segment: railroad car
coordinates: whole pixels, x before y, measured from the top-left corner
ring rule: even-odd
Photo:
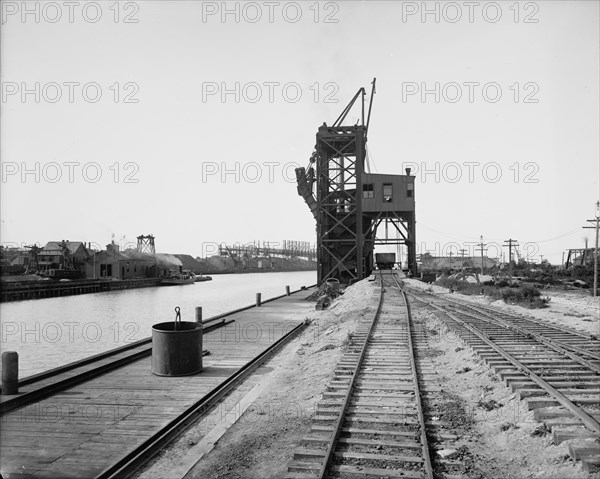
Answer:
[[[375,258],[377,267],[381,270],[388,269],[393,269],[396,261],[395,253],[376,253]]]

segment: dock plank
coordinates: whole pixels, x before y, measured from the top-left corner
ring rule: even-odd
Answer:
[[[15,411],[3,415],[0,427],[0,460],[3,465],[3,475],[17,474],[21,477],[93,477],[152,436],[155,432],[236,372],[243,366],[303,321],[314,305],[304,300],[313,290],[307,290],[248,310],[229,315],[235,322],[203,336],[203,348],[210,350],[211,354],[203,358],[203,371],[197,375],[182,377],[162,377],[154,375],[150,368],[150,358],[146,357]]]

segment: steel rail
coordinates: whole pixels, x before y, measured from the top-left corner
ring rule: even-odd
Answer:
[[[587,333],[582,332],[568,327],[553,323],[546,322],[540,319],[532,317],[528,317],[519,315],[515,313],[510,312],[512,313],[502,312],[517,319],[524,319],[542,326],[550,327],[560,331],[584,338],[590,340],[595,341],[599,341],[598,335]],[[492,308],[486,306],[478,305],[477,307],[481,309],[486,311],[493,312]],[[460,303],[460,301],[453,299],[454,302]]]
[[[107,468],[98,475],[95,479],[102,479],[128,477],[139,468],[154,454],[178,437],[186,428],[205,414],[237,384],[248,376],[278,349],[290,340],[306,326],[306,322],[302,322],[241,368],[230,377],[190,407],[151,437],[115,463]]]
[[[334,457],[336,447],[342,428],[348,407],[351,401],[353,391],[355,386],[359,371],[363,361],[374,326],[378,320],[382,309],[384,292],[383,276],[381,276],[380,294],[378,307],[370,326],[362,347],[354,369],[352,372],[352,377],[344,398],[342,408],[336,421],[333,427],[334,431],[333,436],[327,445],[324,459],[318,472],[318,479],[324,479]]]
[[[565,343],[562,341],[548,338],[539,333],[534,332],[512,323],[511,321],[501,318],[492,317],[493,310],[485,309],[478,306],[469,305],[453,299],[448,299],[448,301],[464,308],[473,310],[477,313],[486,316],[490,319],[512,330],[518,331],[520,333],[533,338],[551,347],[562,349],[564,354],[573,354],[569,349],[578,353],[592,357],[600,360],[600,354],[575,346]],[[586,366],[600,372],[600,367],[594,365],[581,357],[581,360],[586,362]],[[537,325],[553,328],[551,324],[545,325],[535,322]],[[563,331],[574,335],[571,331]],[[531,321],[527,318],[523,318],[527,321]],[[463,313],[472,315],[474,313]]]
[[[502,327],[505,329],[516,332],[530,339],[533,339],[543,344],[558,353],[568,357],[574,361],[600,374],[600,365],[595,364],[568,350],[567,348],[571,348],[584,355],[596,356],[595,354],[574,346],[567,345],[560,341],[553,340],[506,321],[502,319],[493,317],[488,312],[479,312],[476,308],[472,308],[459,302],[455,302],[454,306],[456,312],[477,320],[483,321],[489,324]],[[467,311],[462,311],[457,308],[462,307],[473,309],[475,313]],[[477,316],[478,315],[486,316],[485,317]],[[432,307],[435,304],[431,303]]]
[[[396,283],[404,300],[407,319],[407,328],[408,346],[409,350],[413,381],[415,388],[415,400],[420,428],[420,433],[425,474],[428,479],[433,479],[434,475],[430,457],[428,441],[420,391],[414,347],[412,338],[411,319],[411,313],[407,295],[393,273],[392,277]]]
[[[105,351],[58,367],[25,377],[19,381],[18,385],[23,386],[34,383],[39,381],[77,368],[115,355],[151,342],[152,337],[147,337],[122,346]],[[238,310],[209,318],[202,322],[203,326],[211,326],[214,321],[225,317],[239,311]]]
[[[589,340],[595,341],[599,341],[598,335],[586,333],[564,326],[558,324],[546,322],[537,318],[527,317],[511,312],[502,311],[502,313],[519,320],[523,319],[542,326],[548,327]],[[478,305],[476,306],[470,305],[460,300],[447,298],[447,301],[466,306],[483,310],[490,313],[497,312],[488,306]],[[423,293],[436,298],[436,294],[425,292]]]
[[[27,392],[22,393],[4,401],[0,405],[0,416],[9,412],[50,396],[55,393],[69,388],[90,380],[143,358],[152,354],[151,337],[135,342],[135,347],[147,345],[145,348],[132,354],[80,373]],[[53,376],[47,373],[54,371],[54,375],[60,374],[102,359],[108,358],[132,348],[125,347],[109,351],[78,362],[54,369],[36,376],[44,379]],[[233,322],[233,320],[216,322],[207,320],[208,325],[203,329],[203,333],[208,333]],[[26,384],[33,384],[32,380]],[[32,376],[26,379],[35,378]]]
[[[478,314],[486,316],[488,320],[482,318],[478,318],[472,313],[462,313],[477,319],[481,319],[489,323],[501,326],[506,329],[518,332],[522,335],[535,340],[545,345],[559,353],[564,355],[598,373],[600,373],[600,365],[597,365],[568,350],[572,349],[583,355],[588,355],[600,359],[600,355],[587,351],[576,346],[567,345],[561,341],[547,338],[542,335],[506,321],[500,318],[494,318],[488,313],[475,310]]]
[[[67,364],[32,375],[26,377],[18,381],[19,387],[28,385],[72,370],[100,360],[105,359],[128,350],[134,349],[145,344],[151,343],[152,338],[148,337],[133,342],[126,345],[111,349]],[[221,314],[217,316],[209,318],[202,322],[203,326],[213,326],[211,323],[254,306],[245,307],[231,312]]]
[[[589,429],[600,435],[600,423],[581,408],[573,403],[570,399],[529,368],[522,363],[512,355],[496,344],[485,334],[475,327],[456,317],[451,313],[438,306],[419,298],[415,294],[410,294],[418,300],[426,304],[429,304],[462,326],[487,344],[516,368],[534,382],[556,399],[559,403],[569,410]]]
[[[141,339],[125,345],[73,362],[36,374],[25,377],[18,382],[19,387],[31,384],[86,365],[115,355],[151,342],[151,337]]]

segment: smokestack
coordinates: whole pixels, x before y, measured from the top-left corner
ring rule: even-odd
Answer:
[[[409,176],[410,176],[411,170],[412,169],[408,167],[406,168],[405,169],[406,175]]]

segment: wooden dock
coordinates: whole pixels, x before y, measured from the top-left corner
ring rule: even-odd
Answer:
[[[0,427],[0,471],[3,478],[85,478],[94,477],[148,439],[160,429],[300,323],[314,307],[314,303],[303,300],[314,290],[309,289],[230,315],[234,322],[203,336],[203,348],[210,350],[210,355],[204,357],[202,373],[185,377],[160,377],[151,373],[150,358],[146,357],[45,399],[2,415]]]

